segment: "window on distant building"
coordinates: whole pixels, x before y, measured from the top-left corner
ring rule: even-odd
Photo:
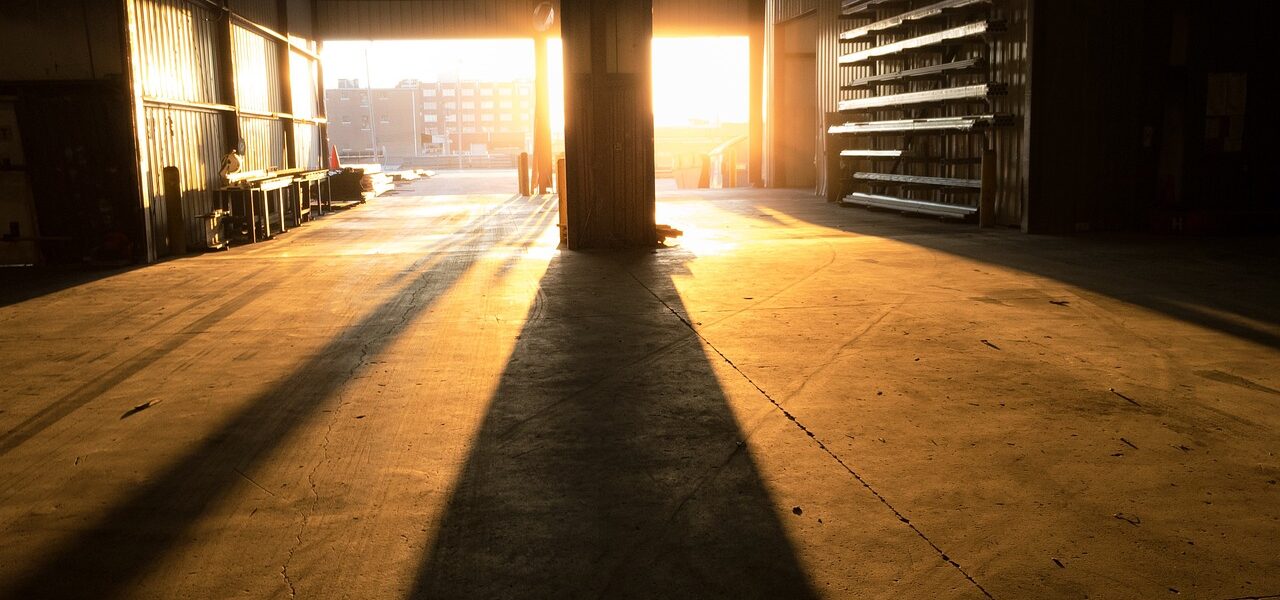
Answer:
[[[509,96],[513,95],[512,89],[507,87],[499,89],[499,94],[502,96]]]
[[[531,92],[529,88],[527,87],[523,87],[519,88],[519,95],[522,96],[529,96]]]
[[[471,101],[465,101],[461,103],[463,109],[470,110],[475,110],[475,102]]]
[[[437,115],[433,114],[424,114],[424,122],[433,123],[438,121]]]
[[[501,108],[505,110],[509,110],[513,108],[513,101],[505,100],[500,103]]]
[[[474,96],[475,94],[475,89],[473,88],[466,88],[462,89],[462,95],[465,96]]]
[[[475,122],[475,114],[465,113],[462,116],[462,120],[465,122]]]
[[[452,110],[456,109],[457,105],[456,103],[451,101],[452,102],[446,102],[445,104],[445,108],[451,110]]]
[[[447,122],[452,123],[457,121],[457,115],[455,114],[450,114],[445,116],[444,120]]]
[[[454,96],[456,91],[452,88],[446,88],[442,90],[442,92],[443,96],[450,97]]]
[[[426,97],[434,97],[438,94],[436,94],[436,90],[432,88],[433,89],[424,89],[422,94]]]
[[[481,120],[483,121],[490,122],[494,121],[494,115],[492,114],[486,113],[481,115]]]
[[[486,87],[486,88],[481,89],[481,96],[493,96],[495,91],[491,88]]]
[[[350,125],[352,121],[351,120],[350,116],[345,115],[341,117],[341,121],[343,125]]]
[[[500,120],[504,122],[509,122],[513,121],[513,118],[511,114],[501,114],[500,116]]]
[[[480,105],[482,109],[491,110],[495,107],[495,103],[492,101],[483,101]]]
[[[388,115],[383,115],[379,117],[379,123],[384,124],[390,124],[391,121]]]
[[[476,128],[472,126],[466,126],[461,130],[465,133],[474,133],[476,132]]]
[[[437,103],[435,102],[428,102],[423,104],[425,110],[436,110],[437,108]]]
[[[369,117],[366,115],[361,115],[361,128],[367,130],[370,126]]]

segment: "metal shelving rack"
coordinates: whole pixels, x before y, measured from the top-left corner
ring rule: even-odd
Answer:
[[[963,219],[979,215],[985,221],[994,208],[994,150],[988,132],[1012,123],[1012,117],[996,113],[993,98],[1006,94],[1006,85],[992,80],[989,59],[992,36],[1001,33],[1005,24],[993,17],[993,0],[847,0],[843,3],[840,66],[841,96],[839,121],[828,128],[833,165],[839,166],[842,203]]]

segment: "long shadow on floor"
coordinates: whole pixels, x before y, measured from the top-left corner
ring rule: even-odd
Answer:
[[[683,314],[683,307],[665,305],[655,297],[676,298],[669,270],[681,268],[651,254],[609,254],[564,253],[552,262],[543,279],[540,301],[532,308],[454,490],[432,548],[424,559],[414,598],[815,598],[725,395],[697,336],[673,311]]]
[[[291,375],[253,398],[211,435],[193,443],[187,453],[72,535],[47,556],[37,559],[19,579],[0,589],[0,598],[107,598],[125,595],[134,583],[158,564],[177,545],[186,541],[190,528],[210,507],[242,485],[241,473],[253,473],[276,449],[318,419],[353,376],[382,353],[404,333],[403,328],[445,296],[486,249],[500,244],[515,245],[530,243],[539,236],[555,216],[550,198],[534,198],[531,218],[519,228],[512,228],[506,211],[519,199],[513,198],[478,217],[430,251],[403,274],[400,290],[291,371]],[[504,272],[517,258],[509,258],[498,271]],[[472,249],[465,252],[447,252],[454,247]]]
[[[1273,235],[1225,237],[1186,237],[1131,233],[1103,233],[1074,236],[1027,235],[1008,230],[979,230],[976,226],[826,204],[805,198],[805,204],[758,202],[757,206],[770,207],[797,219],[858,235],[885,238],[1047,278],[1159,312],[1171,317],[1280,350],[1280,264],[1280,239]]]

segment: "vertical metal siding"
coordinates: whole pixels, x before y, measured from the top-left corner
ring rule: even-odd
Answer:
[[[1027,198],[1027,166],[1023,154],[1023,135],[1026,117],[1025,106],[1029,66],[1027,44],[1028,11],[1027,0],[1012,0],[1005,4],[997,4],[994,17],[1005,20],[1008,30],[994,39],[990,52],[991,66],[991,80],[1007,84],[1009,93],[995,101],[996,112],[1013,115],[1017,118],[1013,126],[996,130],[993,139],[997,162],[996,220],[1001,225],[1017,226],[1022,224]]]
[[[307,123],[294,123],[294,135],[295,155],[298,162],[297,167],[308,169],[319,169],[321,165],[321,159],[320,155],[322,147],[320,135],[320,126]]]
[[[278,113],[285,111],[282,105],[280,55],[276,40],[272,40],[238,25],[232,24],[232,39],[237,99],[240,108],[247,111]]]
[[[260,25],[276,30],[280,28],[277,0],[230,0],[229,7],[233,13]]]
[[[817,155],[815,159],[816,170],[817,194],[826,195],[827,173],[827,162],[824,158],[827,152],[826,115],[837,110],[841,94],[840,66],[837,61],[840,54],[840,45],[839,36],[844,27],[840,18],[842,0],[817,0],[817,30],[815,66],[817,71],[815,79],[817,87],[816,96],[818,104],[817,111],[817,131],[813,132],[817,139]]]
[[[770,0],[768,13],[771,24],[775,24],[799,17],[805,14],[816,10],[819,0]]]
[[[202,239],[201,227],[197,217],[211,212],[215,204],[214,192],[220,184],[219,171],[221,157],[222,123],[220,115],[213,112],[170,107],[150,106],[145,108],[146,121],[148,166],[145,175],[153,209],[153,225],[159,233],[167,229],[166,202],[170,200],[163,197],[163,169],[168,166],[178,167],[181,175],[183,214],[186,221],[189,241]]]
[[[134,0],[137,18],[138,74],[143,96],[191,102],[214,103],[218,101],[217,76],[217,55],[215,48],[217,16],[214,12],[184,0]]]
[[[241,136],[245,146],[245,155],[242,162],[244,170],[267,170],[285,168],[285,147],[286,141],[283,121],[275,118],[265,118],[243,115],[240,118]]]

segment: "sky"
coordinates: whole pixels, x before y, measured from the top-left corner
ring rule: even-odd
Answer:
[[[334,41],[324,43],[323,57],[326,88],[336,88],[338,79],[359,79],[362,84],[370,80],[374,87],[391,87],[405,79],[417,79],[428,82],[455,80],[460,74],[463,79],[504,81],[516,79],[532,79],[534,74],[533,41],[526,39],[482,40],[362,41]],[[748,110],[748,41],[746,37],[701,37],[697,38],[655,38],[653,46],[654,96],[655,123],[659,126],[684,125],[695,119],[713,122],[746,122]],[[563,100],[560,40],[549,40],[549,60],[551,64],[553,127],[562,127]]]

